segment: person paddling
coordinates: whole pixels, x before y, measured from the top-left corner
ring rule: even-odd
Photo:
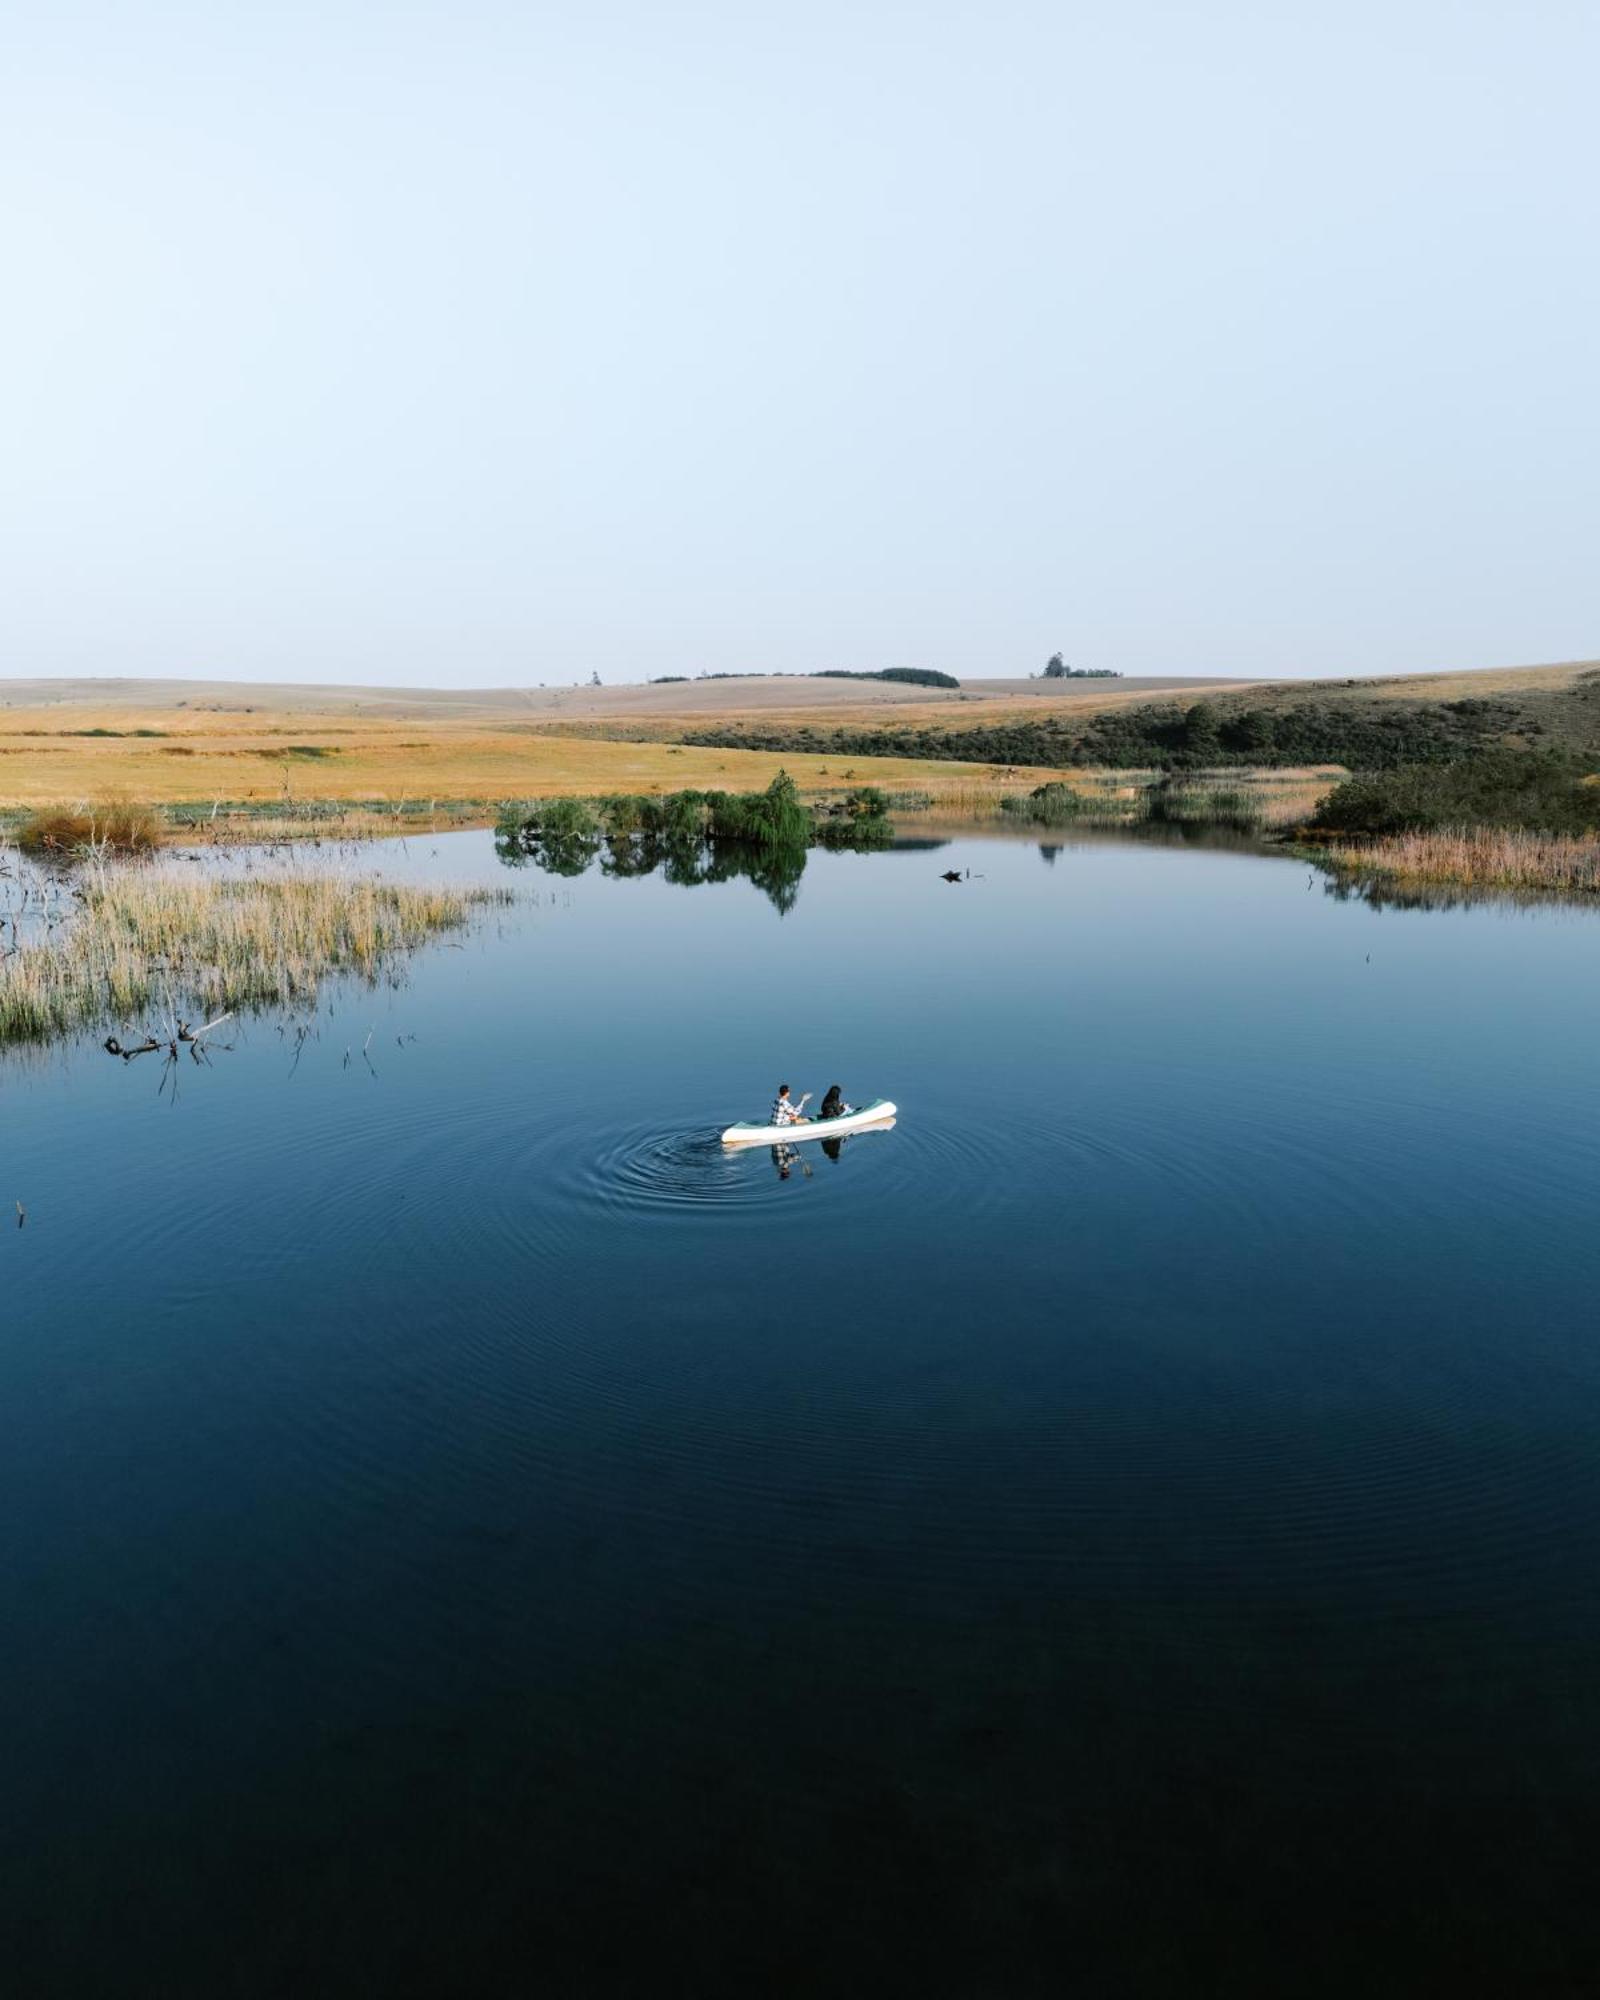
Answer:
[[[851,1114],[855,1108],[843,1100],[840,1086],[834,1083],[828,1090],[819,1109],[818,1117],[820,1121],[826,1121]]]
[[[781,1083],[771,1111],[770,1123],[775,1126],[786,1126],[794,1124],[812,1122],[802,1114],[804,1105],[808,1100],[810,1093],[806,1093],[797,1104],[790,1099],[790,1086],[786,1083]]]

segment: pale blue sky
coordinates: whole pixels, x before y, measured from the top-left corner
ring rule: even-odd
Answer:
[[[1588,0],[1292,5],[635,5],[13,4],[0,12],[0,673],[146,673],[475,684],[719,670],[932,665],[966,675],[1025,673],[1059,645],[1073,661],[1138,672],[1359,673],[1560,659],[1600,653],[1600,177],[1594,135],[1600,13]]]

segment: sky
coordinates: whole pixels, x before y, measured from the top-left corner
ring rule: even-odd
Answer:
[[[177,675],[450,686],[921,665],[972,677],[1036,671],[1050,654],[1121,672],[1314,676],[1426,670],[1600,656],[1600,156],[1593,138],[1600,13],[1591,0],[1048,4],[569,4],[8,4],[0,24],[0,674]]]

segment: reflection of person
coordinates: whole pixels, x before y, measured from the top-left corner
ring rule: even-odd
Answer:
[[[798,1151],[795,1147],[780,1143],[774,1145],[771,1150],[779,1179],[785,1181],[790,1178],[793,1166],[800,1158]]]
[[[796,1105],[790,1098],[790,1086],[786,1083],[781,1083],[770,1114],[770,1124],[781,1127],[811,1121],[803,1116],[803,1106],[810,1094],[803,1096]]]
[[[829,1087],[820,1107],[818,1117],[822,1120],[827,1120],[850,1114],[855,1108],[843,1101],[840,1085],[834,1084]]]
[[[826,1138],[821,1141],[821,1150],[831,1162],[837,1163],[840,1158],[843,1146],[848,1140],[843,1137]]]

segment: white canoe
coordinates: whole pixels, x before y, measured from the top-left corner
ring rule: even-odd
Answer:
[[[877,1100],[842,1117],[825,1120],[812,1118],[803,1123],[777,1126],[770,1123],[733,1125],[721,1133],[722,1144],[730,1146],[777,1145],[819,1139],[827,1139],[881,1126],[894,1120],[897,1107],[889,1100]]]

